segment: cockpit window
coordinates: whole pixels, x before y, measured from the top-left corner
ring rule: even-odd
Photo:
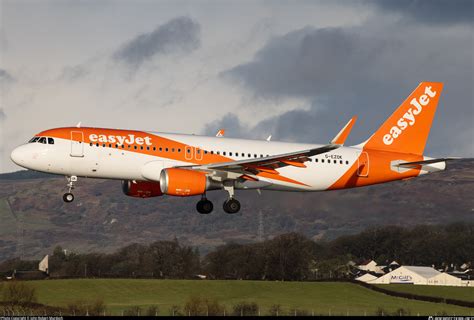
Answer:
[[[48,144],[54,144],[54,139],[50,137],[48,137]]]
[[[39,137],[32,137],[34,138],[30,139],[28,143],[33,143],[38,141],[39,139]]]
[[[39,143],[46,144],[46,138],[44,137],[40,137],[40,139],[38,141]]]

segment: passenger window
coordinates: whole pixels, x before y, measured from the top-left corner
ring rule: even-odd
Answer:
[[[162,151],[162,147],[159,147],[159,151],[161,152]]]
[[[136,144],[134,147],[135,151],[137,148]]]
[[[180,147],[179,149],[178,147],[178,153],[182,152],[181,151]]]
[[[318,158],[315,158],[315,162],[318,162]]]
[[[231,152],[229,152],[229,156],[232,156],[234,154]]]
[[[343,164],[343,161],[341,159],[340,164]]]
[[[207,154],[209,152],[206,150],[205,149],[204,154]]]
[[[119,145],[117,144],[115,144],[115,148],[119,148]]]
[[[251,156],[250,152],[248,155],[249,159]]]
[[[103,144],[102,147],[106,147],[106,144]]]
[[[150,150],[150,147],[147,146],[147,150]]]
[[[187,149],[187,153],[190,154],[191,152],[191,150],[189,149]]]
[[[167,153],[169,149],[167,148],[165,148],[165,150]]]
[[[99,143],[96,143],[96,146],[99,147]]]
[[[91,146],[94,144],[91,142],[90,145]]]
[[[220,155],[220,151],[215,152],[219,155]]]
[[[201,152],[201,150],[199,149],[197,149],[197,154],[200,154]]]
[[[245,157],[245,154],[244,153],[240,154],[243,156],[241,157]]]
[[[109,147],[112,147],[112,144],[109,144]]]
[[[263,158],[263,154],[260,154],[260,157]]]
[[[156,147],[153,147],[153,151],[156,151]]]
[[[142,146],[139,148],[142,150],[144,150],[144,147]]]
[[[254,158],[257,158],[257,154],[254,154]]]
[[[322,159],[321,162],[324,163],[324,159]]]
[[[223,153],[224,157],[226,154],[225,150]]]
[[[333,161],[335,165],[337,162],[337,160],[336,160]]]
[[[125,147],[125,145],[121,145],[121,148],[124,149]]]
[[[349,163],[349,161],[346,161],[346,165],[350,164]]]

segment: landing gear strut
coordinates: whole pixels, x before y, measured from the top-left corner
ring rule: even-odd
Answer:
[[[229,199],[224,202],[223,207],[224,211],[229,214],[233,214],[238,212],[240,210],[241,206],[239,201],[234,198],[234,186],[233,182],[230,182],[230,184],[224,184],[224,188],[229,194]]]
[[[196,207],[197,211],[201,214],[207,214],[211,213],[213,209],[213,205],[211,201],[207,199],[205,195],[203,195],[201,200],[196,204]]]
[[[69,203],[73,201],[74,199],[74,194],[73,196],[72,191],[74,188],[74,182],[78,181],[77,180],[77,176],[66,176],[67,181],[68,181],[67,185],[68,189],[68,192],[63,195],[63,201],[67,203]]]

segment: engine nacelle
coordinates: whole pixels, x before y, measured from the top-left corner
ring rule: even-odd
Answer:
[[[161,189],[164,194],[183,197],[187,196],[202,195],[206,190],[217,189],[221,187],[220,183],[210,180],[205,173],[191,170],[175,168],[169,168],[161,171],[160,178],[160,183]]]
[[[163,195],[163,192],[161,191],[160,184],[155,182],[141,181],[136,181],[135,183],[129,180],[123,180],[122,183],[122,189],[124,194],[128,196],[135,197],[144,198],[155,197]]]

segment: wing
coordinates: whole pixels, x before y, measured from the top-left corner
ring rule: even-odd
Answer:
[[[331,151],[341,147],[340,145],[330,144],[317,148],[283,154],[257,158],[235,161],[219,163],[214,163],[202,165],[186,166],[180,166],[183,168],[205,171],[224,171],[242,174],[250,174],[255,175],[261,172],[273,173],[274,174],[279,174],[276,169],[287,166],[292,166],[304,168],[305,167],[304,162],[309,161],[309,157]]]

